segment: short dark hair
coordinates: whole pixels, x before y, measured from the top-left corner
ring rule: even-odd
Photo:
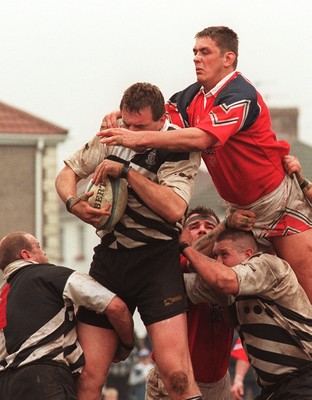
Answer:
[[[240,242],[246,245],[248,244],[255,252],[258,250],[257,243],[252,232],[253,231],[244,231],[234,228],[227,228],[224,230],[218,235],[216,239],[216,243],[218,243],[224,240],[230,240],[234,242]]]
[[[20,253],[24,249],[31,251],[33,247],[29,239],[26,237],[27,233],[22,231],[12,232],[14,233],[9,234],[2,239],[0,243],[0,269],[2,270],[9,264],[17,260],[21,259]]]
[[[209,208],[206,207],[202,205],[199,205],[195,207],[187,210],[185,221],[186,220],[193,214],[198,214],[202,216],[213,216],[216,220],[219,225],[220,221],[217,215],[213,209]]]
[[[230,51],[236,55],[236,59],[232,66],[236,69],[238,60],[238,49],[239,39],[237,34],[231,29],[225,26],[212,26],[206,28],[199,32],[195,35],[195,39],[206,37],[210,37],[211,39],[215,41],[221,52],[221,56],[225,54],[225,52]]]
[[[134,84],[127,89],[124,93],[120,103],[120,108],[121,112],[124,108],[128,113],[139,113],[144,109],[149,108],[151,109],[153,121],[158,121],[165,113],[165,102],[164,97],[162,93],[158,87],[149,83],[144,82],[140,83],[140,82]]]

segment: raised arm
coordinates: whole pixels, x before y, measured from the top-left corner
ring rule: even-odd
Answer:
[[[194,269],[209,286],[216,291],[223,294],[231,294],[236,295],[239,290],[239,286],[236,273],[230,268],[219,262],[202,254],[193,248],[194,247],[183,245],[190,242],[190,232],[186,229],[184,229],[179,240],[183,254],[188,260]]]
[[[207,256],[211,256],[214,244],[217,237],[225,228],[225,223],[223,220],[222,222],[218,224],[215,228],[192,243],[192,247],[198,251],[199,252]]]
[[[231,227],[247,231],[252,230],[253,225],[256,220],[256,214],[249,210],[244,210],[238,209],[233,213],[229,215],[226,219],[218,224],[213,230],[199,238],[198,240],[192,243],[192,247],[203,254],[211,256],[214,244],[217,237],[226,227]]]
[[[132,131],[122,128],[110,128],[112,129],[101,130],[97,135],[102,138],[101,142],[110,146],[113,145],[121,145],[130,148],[134,150],[139,149],[141,150],[150,148],[161,149],[167,149],[174,152],[193,151],[202,151],[214,145],[218,141],[215,137],[206,131],[196,128],[186,128],[167,131],[160,135],[159,132],[151,131]]]

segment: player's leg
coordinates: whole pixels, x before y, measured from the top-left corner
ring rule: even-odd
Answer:
[[[194,397],[201,396],[199,389],[194,379],[193,371],[189,351],[187,333],[186,314],[184,313],[162,321],[147,326],[147,330],[152,343],[156,362],[162,379],[170,397],[173,400],[183,400]]]
[[[278,256],[288,261],[295,272],[300,283],[303,287],[312,302],[312,209],[311,204],[304,195],[296,179],[286,176],[278,188],[271,193],[263,197],[253,204],[247,207],[256,214],[256,221],[252,230],[258,242],[264,239],[270,241],[273,245],[274,250]]]
[[[202,396],[194,379],[188,344],[186,316],[187,302],[183,279],[179,264],[180,256],[177,241],[169,241],[158,246],[152,246],[147,249],[139,249],[135,251],[136,259],[135,267],[136,275],[136,281],[133,290],[137,295],[137,302],[138,310],[145,325],[152,343],[156,361],[161,377],[171,400],[185,400],[192,397]],[[128,281],[133,280],[132,276]]]
[[[90,325],[80,322],[78,322],[78,339],[84,352],[86,363],[80,376],[77,382],[77,396],[78,400],[99,400],[101,396],[101,392],[106,380],[109,368],[117,349],[118,339],[114,330]]]
[[[211,383],[198,383],[199,389],[200,389],[202,394],[203,400],[209,400],[213,399],[224,400],[232,400],[233,398],[231,392],[231,380],[230,375],[228,370],[227,372],[223,378],[222,378],[218,381]]]
[[[312,229],[308,229],[303,232],[291,235],[271,238],[271,240],[277,255],[285,260],[290,264],[296,275],[299,282],[307,294],[312,303]]]
[[[156,364],[149,373],[146,380],[146,389],[145,400],[170,400],[169,396],[160,376],[159,371],[157,367],[157,365]]]

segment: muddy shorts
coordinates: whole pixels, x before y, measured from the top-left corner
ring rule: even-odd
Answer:
[[[243,207],[231,203],[226,213],[227,215],[239,208],[251,210],[256,213],[256,221],[253,229],[253,233],[257,241],[264,246],[271,246],[270,238],[276,236],[283,236],[295,234],[306,230],[312,228],[312,206],[303,193],[296,178],[291,179],[287,174],[284,179],[277,189],[253,203]]]

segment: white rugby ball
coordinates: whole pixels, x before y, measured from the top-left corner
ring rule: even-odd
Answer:
[[[127,205],[128,193],[127,186],[127,182],[125,179],[117,178],[113,178],[108,176],[106,180],[106,184],[101,182],[97,185],[90,181],[85,192],[94,191],[94,193],[88,200],[89,204],[93,207],[99,209],[103,208],[105,205],[110,204],[111,206],[109,210],[111,213],[111,215],[105,215],[101,218],[99,222],[95,227],[100,230],[111,231],[115,225],[121,218],[123,215]]]

